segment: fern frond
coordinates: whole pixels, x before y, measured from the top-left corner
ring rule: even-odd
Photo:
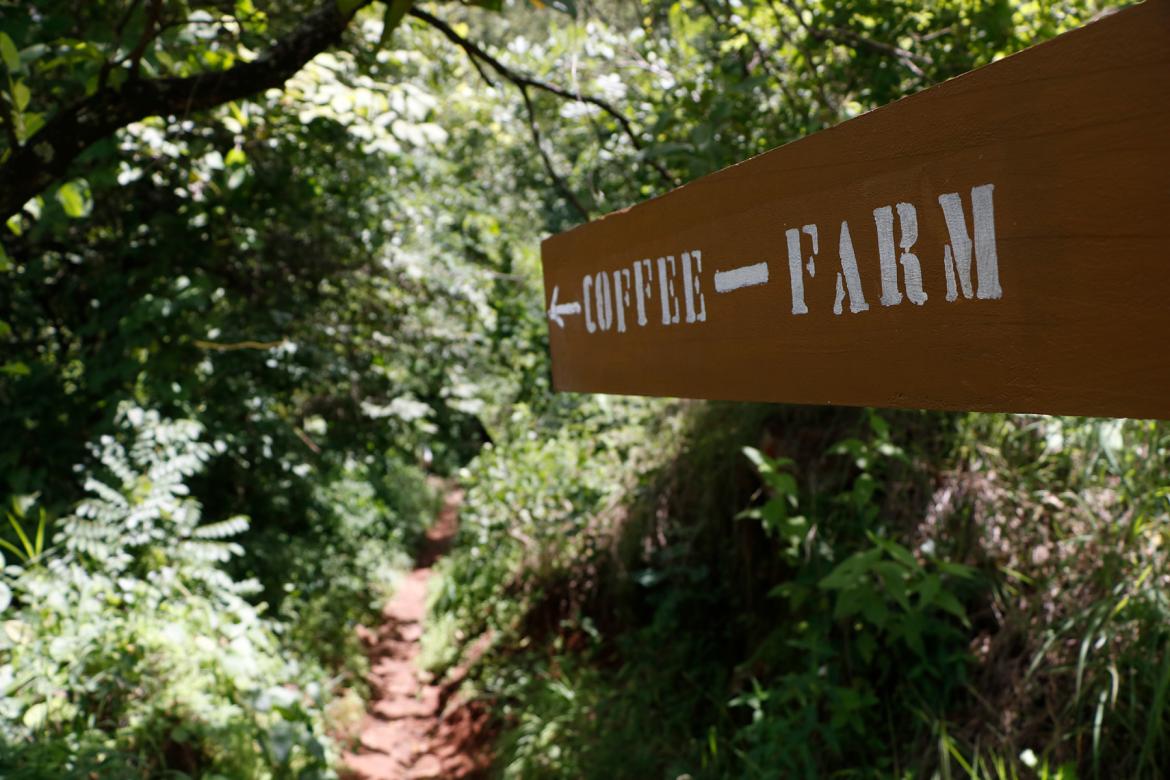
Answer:
[[[198,539],[222,539],[236,536],[246,531],[249,526],[249,519],[243,515],[238,515],[225,520],[200,526],[191,531],[191,538]]]

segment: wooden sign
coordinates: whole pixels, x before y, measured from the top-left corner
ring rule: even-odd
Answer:
[[[1170,418],[1170,1],[1150,0],[974,72],[709,176],[647,202],[545,240],[542,249],[555,389],[560,390],[785,402]]]

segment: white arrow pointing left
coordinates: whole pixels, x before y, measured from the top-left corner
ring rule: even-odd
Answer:
[[[559,290],[559,286],[554,286],[552,297],[548,314],[550,320],[555,322],[563,329],[565,325],[561,315],[575,315],[580,314],[582,310],[579,302],[570,302],[558,304],[557,301]]]

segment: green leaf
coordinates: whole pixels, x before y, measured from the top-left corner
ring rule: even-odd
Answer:
[[[905,579],[906,571],[895,563],[882,561],[874,565],[874,569],[879,575],[888,593],[904,611],[910,611],[910,606]]]
[[[953,576],[963,578],[971,578],[974,574],[976,570],[969,566],[946,561],[939,561],[937,565],[941,572]]]
[[[38,132],[45,125],[45,119],[43,113],[27,113],[22,116],[23,126],[20,136],[22,142],[26,141]]]
[[[771,458],[755,448],[748,446],[742,449],[743,453],[753,464],[762,477],[770,473],[776,472],[779,468],[793,465],[793,461],[788,458]]]
[[[826,576],[819,581],[818,587],[827,590],[845,589],[854,588],[863,581],[870,568],[880,554],[880,550],[873,549],[856,553],[847,558],[839,564]]]
[[[872,635],[868,633],[861,633],[856,639],[856,645],[863,660],[867,664],[871,662],[877,649],[876,641]]]
[[[15,530],[24,549],[26,560],[33,557],[35,553],[32,543],[23,528],[14,516],[9,513],[8,518],[10,524]]]
[[[845,590],[838,595],[833,612],[833,619],[840,620],[849,618],[865,608],[867,602],[873,601],[872,595],[866,592],[855,590]]]
[[[63,184],[58,190],[56,197],[68,217],[79,218],[87,216],[92,208],[92,202],[90,198],[88,185],[83,179]]]
[[[916,589],[918,594],[920,607],[924,607],[932,604],[941,589],[941,580],[939,576],[935,574],[929,574],[923,578],[921,582]]]
[[[956,597],[950,591],[940,591],[933,602],[942,609],[958,618],[964,625],[968,624],[966,612]]]
[[[19,560],[24,560],[24,555],[22,551],[12,543],[5,539],[0,538],[0,547],[8,550],[14,554]]]
[[[28,106],[31,96],[30,90],[23,82],[17,81],[12,84],[11,91],[14,104],[17,110],[21,112]]]
[[[232,167],[246,164],[247,156],[240,147],[233,147],[224,158],[224,161],[227,166]]]
[[[6,337],[12,333],[12,327],[6,322],[0,319],[0,338]]]
[[[342,16],[347,18],[351,16],[359,10],[364,3],[360,0],[336,0],[336,7],[338,11]]]
[[[917,620],[912,618],[907,620],[903,623],[901,633],[907,645],[919,658],[923,658],[925,654],[925,650],[921,636],[921,626]]]
[[[228,106],[232,116],[241,128],[246,128],[249,124],[249,117],[242,111],[237,102],[233,101]]]
[[[24,518],[29,510],[34,506],[39,499],[40,493],[32,493],[19,495],[13,498],[12,503],[13,512],[20,518]]]
[[[10,361],[0,366],[0,374],[5,374],[11,376],[27,376],[31,371],[25,363],[18,361]]]
[[[891,540],[882,539],[879,543],[889,555],[903,565],[912,570],[918,570],[920,566],[911,552],[901,545]]]
[[[44,549],[44,537],[47,521],[47,515],[43,507],[39,513],[39,517],[34,548],[37,556],[40,556]]]
[[[412,0],[391,0],[386,5],[385,13],[383,19],[383,28],[380,36],[379,43],[379,47],[385,47],[388,43],[393,32],[401,22],[409,8],[411,4]]]
[[[0,55],[9,71],[15,72],[21,68],[21,62],[19,52],[11,38],[6,33],[0,32]]]
[[[0,272],[5,272],[11,270],[13,266],[11,259],[8,256],[2,244],[0,244]]]
[[[36,730],[42,727],[46,723],[48,716],[48,706],[46,702],[38,702],[30,707],[25,712],[22,719],[23,724],[29,729]]]
[[[866,621],[872,626],[880,630],[885,628],[889,619],[889,609],[883,601],[867,593],[861,599],[861,612]]]
[[[759,469],[766,467],[766,463],[765,456],[757,449],[746,445],[742,450],[746,457]]]

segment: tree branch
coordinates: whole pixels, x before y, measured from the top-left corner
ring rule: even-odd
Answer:
[[[752,47],[756,55],[756,59],[765,72],[780,88],[791,106],[798,106],[799,102],[786,81],[781,75],[783,64],[779,70],[772,64],[776,53],[763,45],[758,38],[747,29],[735,23],[729,16],[725,18],[710,4],[709,0],[699,0],[700,4],[717,25],[724,27],[734,35],[742,35]]]
[[[869,38],[852,30],[843,28],[811,29],[810,34],[814,37],[821,40],[835,40],[851,45],[855,48],[866,48],[877,53],[892,57],[918,78],[925,78],[925,74],[919,64],[932,65],[932,60],[927,56],[919,55],[896,46]]]
[[[851,29],[839,28],[820,28],[812,27],[804,21],[801,11],[795,4],[794,0],[783,0],[808,35],[818,41],[834,41],[851,45],[855,48],[866,48],[878,53],[893,57],[920,79],[925,78],[925,74],[917,64],[934,65],[930,57],[916,54],[896,46],[869,38]]]
[[[798,37],[788,34],[786,22],[773,0],[767,0],[769,7],[776,22],[780,35],[798,51],[804,61],[805,68],[817,90],[823,111],[829,112],[828,121],[833,121],[839,119],[841,114],[840,104],[832,98],[809,50]],[[791,0],[782,0],[786,8],[795,18],[799,26],[811,37],[811,31],[809,27],[804,21],[801,11]]]
[[[529,127],[539,154],[550,177],[566,198],[584,221],[588,222],[591,217],[588,211],[562,178],[557,173],[549,156],[543,146],[542,140],[534,109],[529,94],[527,85],[519,87],[528,116],[529,122]]]
[[[86,149],[120,128],[151,116],[181,115],[249,97],[283,84],[319,53],[337,44],[355,13],[373,0],[323,0],[296,29],[253,61],[236,65],[224,71],[204,73],[196,76],[130,80],[117,89],[106,88],[61,110],[23,146],[14,147],[0,169],[0,221],[19,211],[23,204],[65,175],[71,165]]]
[[[130,0],[124,12],[115,25],[112,38],[113,44],[113,51],[111,57],[106,59],[101,66],[98,79],[98,91],[103,90],[106,86],[109,74],[116,63],[117,51],[121,45],[122,37],[125,28],[141,0]]]
[[[195,339],[191,343],[199,349],[224,352],[247,349],[264,351],[280,347],[287,343],[287,339],[265,342],[250,340],[229,343],[217,342],[207,340]]]
[[[2,126],[6,137],[11,147],[15,148],[19,142],[18,136],[16,130],[14,114],[15,106],[10,107],[0,107],[0,126]]]
[[[485,79],[490,82],[476,63],[477,60],[487,64],[503,78],[511,82],[523,91],[527,88],[539,89],[564,99],[596,106],[615,120],[636,151],[642,152],[643,146],[630,121],[623,113],[607,101],[598,97],[568,90],[553,84],[516,71],[487,52],[475,43],[461,36],[445,22],[417,7],[412,7],[409,13],[439,31],[447,38],[465,51]],[[653,167],[668,186],[677,186],[679,182],[657,161],[643,156],[646,161]]]
[[[162,0],[151,0],[145,23],[139,40],[132,51],[128,54],[127,59],[130,65],[132,77],[137,78],[140,71],[141,61],[151,41],[155,39],[161,31],[161,25],[163,6]]]

